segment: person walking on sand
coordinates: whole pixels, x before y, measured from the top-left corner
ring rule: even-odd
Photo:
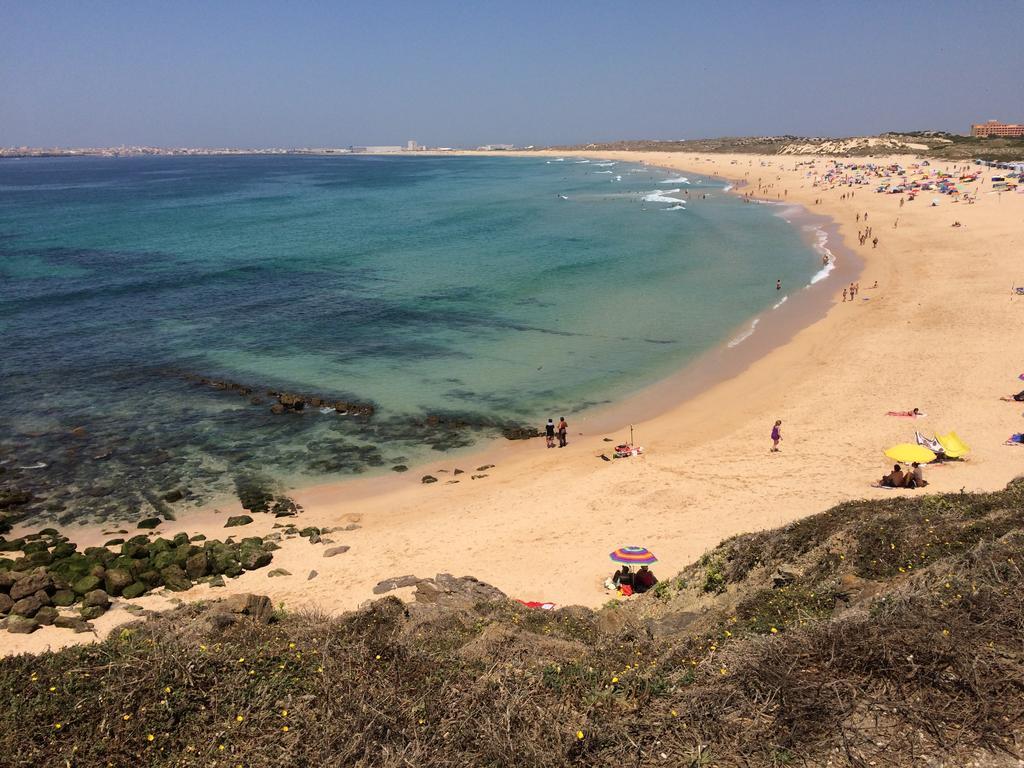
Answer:
[[[553,420],[549,418],[545,427],[546,442],[547,448],[553,448],[555,445],[555,426]]]
[[[872,241],[873,245],[873,248],[876,248],[878,243],[878,237],[874,237]]]
[[[782,439],[781,430],[782,420],[776,420],[771,432],[771,437],[773,444],[770,452],[779,452],[779,443]]]
[[[844,287],[843,290],[842,294],[843,298],[843,303],[847,303],[847,288]]]
[[[567,432],[568,426],[566,420],[561,416],[557,428],[557,432],[559,447],[566,447],[567,443]]]

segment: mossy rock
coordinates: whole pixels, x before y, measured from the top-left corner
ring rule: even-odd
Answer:
[[[125,542],[125,538],[115,538],[108,541],[104,544],[104,547],[108,547],[119,546]]]
[[[139,521],[137,524],[137,528],[144,529],[154,529],[160,525],[163,521],[161,518],[155,517],[150,517]]]
[[[185,570],[190,579],[197,580],[207,575],[209,571],[209,563],[207,553],[203,550],[199,550],[187,558],[185,565]]]
[[[83,551],[86,557],[105,564],[113,560],[117,555],[104,547],[88,547]]]
[[[253,518],[248,515],[238,515],[236,516],[230,516],[227,520],[224,527],[235,527],[247,525],[253,523]]]
[[[109,594],[115,596],[121,594],[122,590],[135,581],[135,578],[130,569],[117,568],[107,569],[105,577],[105,591]]]
[[[87,575],[77,580],[72,584],[72,588],[75,593],[79,595],[83,595],[102,586],[104,580],[92,575]]]
[[[29,553],[25,558],[34,566],[47,566],[52,562],[53,558],[50,552],[45,550]]]
[[[171,565],[175,564],[175,552],[171,550],[160,552],[151,560],[155,569],[161,570]]]
[[[15,561],[9,558],[0,558],[0,570],[11,570],[13,567]]]
[[[147,592],[147,585],[137,580],[122,590],[122,597],[129,599],[133,599],[139,597]]]
[[[24,538],[17,538],[13,539],[0,541],[0,551],[14,552],[17,551],[21,552],[26,543]]]
[[[96,605],[97,606],[85,606],[80,609],[80,614],[83,619],[90,621],[101,617],[107,611],[104,607]]]
[[[173,591],[186,591],[192,587],[192,583],[185,571],[177,565],[171,565],[161,570],[160,574],[164,582],[165,587]]]
[[[305,538],[309,538],[315,535],[318,536],[321,534],[321,529],[317,527],[312,526],[301,529],[299,532],[299,535]]]
[[[198,547],[191,544],[187,544],[177,548],[174,552],[174,563],[180,567],[184,568],[188,560],[188,558],[197,553],[203,551]]]
[[[22,546],[22,552],[27,555],[37,552],[48,551],[50,546],[48,542],[42,541],[30,541]]]
[[[183,532],[180,532],[174,536],[172,542],[175,547],[180,547],[189,543],[190,541],[188,534]]]
[[[55,592],[51,598],[53,605],[60,607],[66,607],[72,605],[77,599],[74,591],[69,589],[62,589]]]
[[[92,559],[86,555],[76,552],[68,557],[51,564],[49,569],[51,573],[59,576],[69,583],[72,583],[82,578],[91,574],[93,569],[97,564],[96,560]]]
[[[121,546],[121,556],[133,559],[140,559],[149,557],[150,549],[148,545],[126,540]]]
[[[154,540],[147,545],[150,554],[154,555],[160,552],[169,551],[175,548],[176,544],[172,545],[171,541],[161,537]]]
[[[76,552],[77,548],[76,544],[69,542],[61,542],[54,547],[51,553],[54,560],[62,559],[68,557]]]
[[[189,541],[194,542],[204,541],[208,538],[202,534],[198,534],[189,538]]]
[[[42,529],[37,533],[41,536],[48,536],[55,537],[61,535],[57,529],[51,527]]]
[[[34,617],[40,624],[45,626],[52,625],[59,615],[58,611],[54,607],[48,606],[44,606],[37,611]]]
[[[140,573],[137,580],[150,587],[150,588],[162,585],[162,580],[159,571],[154,568],[151,568]]]

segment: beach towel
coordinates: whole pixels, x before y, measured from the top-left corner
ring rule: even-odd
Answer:
[[[630,444],[622,444],[615,447],[614,452],[615,458],[623,458],[643,454],[643,448],[639,446],[634,446]]]
[[[1006,445],[1019,445],[1024,446],[1024,433],[1015,433],[1003,443]]]
[[[555,608],[556,604],[549,602],[525,601],[516,599],[519,602],[525,606],[532,609],[551,610]]]
[[[923,417],[927,415],[923,413],[915,414],[911,411],[890,411],[885,414],[888,416],[903,418],[912,418]]]

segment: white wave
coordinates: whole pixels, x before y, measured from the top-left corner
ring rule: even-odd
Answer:
[[[587,159],[581,159],[583,160],[579,160],[575,161],[575,164],[583,164],[590,163],[591,161]]]
[[[772,309],[775,310],[782,306],[788,299],[788,295],[781,298],[777,303],[773,305]]]
[[[32,465],[19,466],[18,469],[23,470],[32,470],[43,469],[49,466],[43,462],[38,462]]]
[[[675,205],[661,210],[667,211],[680,210],[687,210],[684,205],[680,204]]]
[[[613,166],[617,164],[617,161],[608,161],[604,162],[600,162],[594,164],[597,166],[606,167]]]
[[[557,162],[564,162],[564,158],[557,158],[550,160],[546,161],[546,164],[549,164]]]
[[[622,180],[622,176],[620,175],[616,175],[613,180],[616,181],[621,182]]]
[[[665,184],[689,184],[691,183],[687,177],[679,177],[675,178],[672,178],[661,181],[660,183]]]
[[[728,184],[723,188],[723,192],[727,192],[733,189],[733,185],[732,184]]]
[[[668,197],[667,195],[680,192],[679,188],[665,191],[655,190],[644,195],[643,200],[645,202],[660,202],[674,204],[678,204],[682,201],[676,198]]]
[[[321,407],[319,410],[321,414],[327,414],[336,413],[335,408],[331,407]]]
[[[761,319],[755,317],[751,323],[749,328],[737,336],[728,343],[728,348],[734,348],[747,339],[753,334],[760,320]]]
[[[818,229],[815,243],[813,247],[816,251],[822,255],[826,260],[821,269],[813,275],[807,287],[827,278],[835,267],[835,258],[833,254],[827,247],[828,235],[824,230]]]
[[[610,171],[597,171],[592,173],[596,174],[611,174],[614,172]]]

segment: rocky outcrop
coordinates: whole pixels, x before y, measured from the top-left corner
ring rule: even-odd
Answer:
[[[330,408],[339,414],[360,417],[371,417],[376,409],[371,404],[278,390],[266,390],[265,395],[277,401],[271,408],[272,413],[298,413],[304,411],[307,406],[311,408]],[[249,386],[227,380],[210,378],[187,373],[182,375],[186,380],[213,390],[232,393],[245,398],[253,405],[263,405],[263,399],[254,392],[254,388]]]
[[[0,550],[16,555],[0,562],[0,616],[18,617],[13,623],[17,631],[34,631],[40,625],[66,626],[81,632],[90,628],[83,623],[100,616],[110,607],[112,596],[132,600],[160,587],[177,592],[188,590],[198,582],[223,583],[223,577],[237,577],[245,571],[266,567],[272,560],[277,544],[259,537],[247,537],[240,542],[211,540],[192,541],[186,533],[180,533],[169,539],[161,537],[151,540],[143,533],[110,546],[86,548],[83,553],[53,528],[9,541],[0,536]],[[67,621],[60,609],[78,609],[78,614]],[[35,625],[20,619],[34,619]]]

